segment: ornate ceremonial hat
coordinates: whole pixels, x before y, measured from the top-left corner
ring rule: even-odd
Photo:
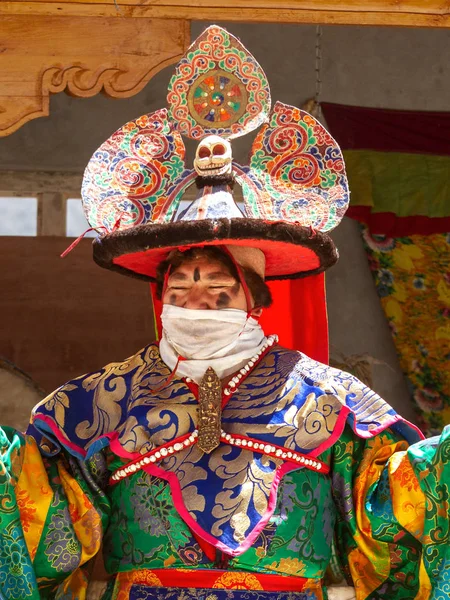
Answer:
[[[337,144],[318,120],[298,108],[276,102],[272,111],[268,81],[259,64],[238,40],[221,27],[211,25],[191,46],[178,64],[169,85],[167,107],[129,122],[117,131],[94,153],[85,171],[82,189],[83,208],[90,225],[100,233],[94,242],[94,259],[100,266],[151,281],[155,279],[157,265],[174,249],[210,245],[245,246],[260,249],[266,256],[266,279],[296,278],[319,273],[336,262],[337,252],[328,232],[340,222],[348,205],[349,193],[342,154]],[[258,128],[248,165],[241,165],[233,161],[231,143],[234,138],[248,134]],[[182,135],[199,141],[192,169],[185,163],[185,150]],[[188,207],[183,207],[186,191],[193,183],[198,187],[197,196]],[[240,187],[240,202],[234,199]]]

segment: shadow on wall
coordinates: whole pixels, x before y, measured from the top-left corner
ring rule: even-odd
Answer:
[[[0,422],[2,426],[10,426],[20,431],[25,431],[28,424],[32,408],[47,395],[33,380],[33,379],[8,360],[0,358]]]
[[[68,247],[68,237],[36,237],[0,237],[0,271],[2,275],[2,293],[0,297],[0,311],[2,318],[0,341],[0,356],[24,371],[48,394],[67,381],[88,372],[96,371],[111,362],[124,360],[155,340],[149,285],[144,282],[110,272],[97,266],[92,259],[92,242],[84,239],[64,260],[60,258],[60,253]],[[9,419],[8,410],[15,404],[7,398],[7,408],[0,408]]]

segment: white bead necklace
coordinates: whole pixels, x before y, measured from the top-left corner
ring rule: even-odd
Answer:
[[[221,430],[221,441],[230,445],[246,448],[274,458],[279,458],[285,461],[295,463],[312,470],[328,473],[329,469],[327,465],[318,459],[312,459],[307,455],[269,444],[243,436],[230,434]],[[153,450],[143,457],[132,462],[116,471],[111,477],[111,483],[116,483],[149,465],[159,462],[170,455],[174,454],[195,444],[198,437],[198,431],[194,430],[191,434],[186,434],[174,442],[169,443]],[[229,396],[235,392],[242,379],[251,371],[254,366],[269,348],[278,342],[278,335],[271,335],[256,355],[251,358],[248,362],[229,382],[223,391],[224,396]],[[185,378],[185,382],[192,382],[191,378]]]
[[[233,435],[222,430],[221,433],[221,442],[233,446],[235,446],[288,462],[308,469],[326,474],[329,472],[329,466],[325,463],[318,459],[286,448],[280,447],[241,435]],[[198,435],[198,431],[194,430],[191,434],[187,434],[183,436],[176,441],[154,449],[142,458],[138,459],[119,469],[111,476],[110,483],[114,484],[142,469],[146,467],[159,462],[170,456],[190,447],[197,442]]]

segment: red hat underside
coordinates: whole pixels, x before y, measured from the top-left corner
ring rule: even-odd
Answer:
[[[133,272],[147,277],[152,280],[156,278],[156,268],[167,256],[173,250],[177,249],[181,250],[194,247],[233,245],[246,246],[260,249],[266,257],[266,278],[285,278],[303,271],[305,275],[312,271],[316,272],[321,266],[320,259],[312,249],[281,242],[276,242],[261,240],[240,240],[224,239],[183,246],[176,245],[163,248],[159,248],[122,255],[113,259],[113,264]]]
[[[186,249],[194,247],[233,245],[250,247],[260,249],[266,257],[266,279],[298,278],[322,272],[337,261],[337,253],[334,244],[329,236],[302,226],[277,222],[264,222],[254,219],[206,219],[195,222],[182,222],[139,226],[111,233],[96,239],[94,243],[94,259],[100,266],[120,272],[127,275],[149,280],[155,280],[157,267],[173,249]]]

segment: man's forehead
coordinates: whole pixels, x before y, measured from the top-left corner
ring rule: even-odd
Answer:
[[[212,259],[202,259],[200,260],[189,260],[176,267],[172,267],[169,277],[171,279],[186,279],[195,275],[201,278],[213,279],[223,277],[234,278],[227,266],[216,260]]]

